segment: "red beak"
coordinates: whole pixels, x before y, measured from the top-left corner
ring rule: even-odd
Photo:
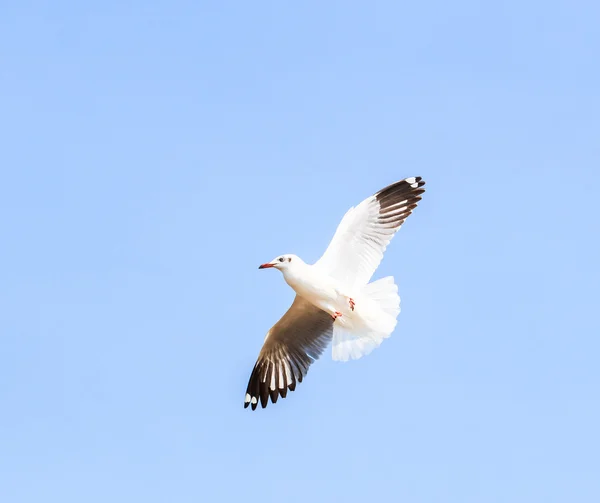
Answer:
[[[274,265],[270,263],[266,263],[261,265],[260,264],[259,269],[270,268],[274,267]]]

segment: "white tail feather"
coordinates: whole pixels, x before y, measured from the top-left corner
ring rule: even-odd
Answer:
[[[396,327],[398,316],[400,312],[400,298],[398,294],[398,289],[393,277],[389,276],[367,284],[355,298],[356,306],[355,311],[349,316],[345,315],[334,324],[332,352],[332,360],[345,361],[352,359],[357,359],[368,354],[381,345],[384,339],[388,338]]]

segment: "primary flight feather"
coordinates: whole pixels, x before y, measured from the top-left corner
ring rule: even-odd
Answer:
[[[309,265],[293,254],[282,255],[258,268],[279,268],[287,284],[297,293],[293,303],[280,320],[268,331],[249,380],[243,405],[255,411],[259,402],[264,409],[270,400],[275,404],[279,396],[286,398],[288,390],[293,391],[306,375],[311,364],[319,357],[332,340],[332,359],[342,361],[359,358],[368,354],[394,331],[400,311],[400,298],[393,277],[389,276],[370,283],[371,278],[378,267],[391,240],[421,199],[425,183],[421,177],[411,177],[389,185],[346,212],[324,254],[315,264]]]

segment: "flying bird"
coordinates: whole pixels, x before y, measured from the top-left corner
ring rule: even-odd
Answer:
[[[391,335],[396,326],[400,308],[400,297],[393,277],[389,276],[370,282],[392,238],[415,208],[425,190],[422,177],[410,177],[389,185],[346,212],[325,252],[318,261],[310,266],[295,254],[285,254],[259,266],[259,269],[274,268],[280,270],[286,282],[296,293],[293,303],[277,323],[268,331],[249,379],[244,401],[244,408],[256,409],[259,402],[264,409],[270,400],[275,404],[279,396],[285,398],[288,391],[293,391],[306,375],[311,364],[321,356],[328,344],[332,341],[332,359],[338,361],[346,361],[367,355]]]

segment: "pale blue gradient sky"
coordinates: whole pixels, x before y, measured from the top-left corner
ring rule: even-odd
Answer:
[[[598,2],[331,2],[109,2],[7,1],[0,8],[0,236],[0,501],[14,503],[278,501],[509,503],[600,502],[599,300],[600,44]],[[416,174],[428,181],[422,203],[393,241],[375,278],[392,273],[399,283],[403,308],[395,334],[367,358],[346,365],[331,361],[329,349],[293,394],[264,410],[243,410],[244,388],[266,332],[294,297],[277,272],[257,270],[257,265],[283,252],[295,252],[310,262],[320,257],[346,209],[392,181]]]

